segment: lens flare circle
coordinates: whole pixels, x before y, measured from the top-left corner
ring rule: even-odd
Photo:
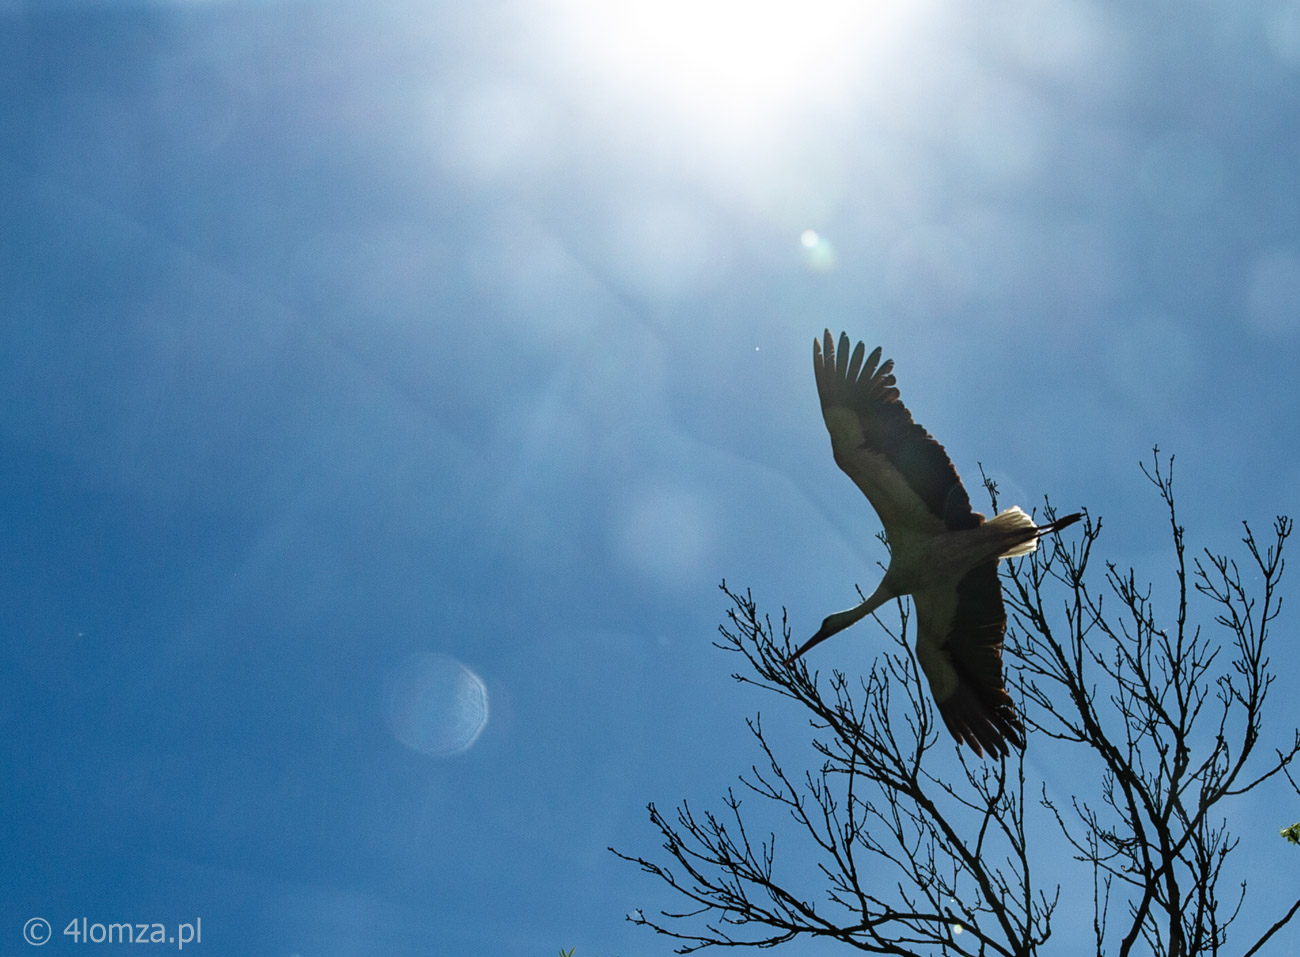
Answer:
[[[828,271],[834,269],[838,264],[838,255],[833,245],[816,231],[812,229],[805,229],[800,235],[800,244],[803,250],[804,260],[809,267],[817,271]]]
[[[420,653],[407,658],[390,675],[385,687],[385,716],[390,729],[399,742],[419,753],[436,757],[447,757],[465,752],[474,744],[486,726],[489,714],[488,696],[485,684],[473,671],[454,658],[434,653]]]

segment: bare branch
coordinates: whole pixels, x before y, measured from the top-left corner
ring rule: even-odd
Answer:
[[[1158,448],[1144,470],[1167,516],[1173,558],[1172,607],[1160,607],[1163,594],[1131,569],[1091,561],[1103,522],[1086,513],[1079,536],[1046,540],[1036,552],[1003,568],[1009,620],[1005,658],[1032,744],[1065,762],[1096,766],[1096,789],[1058,802],[1029,774],[1022,754],[980,763],[950,745],[936,723],[928,687],[908,646],[911,606],[904,600],[873,620],[891,643],[862,677],[811,671],[803,660],[785,664],[793,647],[784,611],[778,632],[750,595],[721,585],[731,604],[715,645],[744,661],[734,678],[808,718],[816,766],[791,775],[757,714],[748,726],[762,756],[723,798],[724,813],[696,815],[685,801],[671,818],[648,806],[669,864],[614,852],[659,878],[687,903],[685,910],[629,917],[676,941],[682,954],[710,946],[775,946],[801,937],[833,939],[861,951],[883,954],[1034,955],[1049,938],[1061,890],[1042,891],[1032,876],[1037,828],[1028,823],[1032,807],[1047,813],[1091,878],[1096,954],[1218,955],[1248,898],[1245,882],[1221,891],[1237,841],[1225,811],[1231,801],[1260,787],[1295,786],[1300,731],[1290,730],[1283,746],[1262,749],[1269,692],[1274,680],[1268,653],[1271,630],[1280,613],[1284,547],[1293,525],[1280,517],[1265,543],[1246,524],[1238,558],[1203,549],[1188,560],[1187,534],[1174,505],[1172,456],[1162,461]],[[1300,912],[1299,900],[1245,954],[1255,954]],[[800,855],[778,858],[776,834],[787,832],[804,847]]]

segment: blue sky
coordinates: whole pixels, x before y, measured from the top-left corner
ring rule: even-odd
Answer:
[[[1300,2],[843,3],[506,2],[0,3],[0,391],[2,804],[0,942],[17,954],[25,920],[48,918],[60,953],[68,920],[203,921],[203,953],[316,957],[374,954],[653,955],[669,948],[623,918],[678,902],[604,848],[654,852],[644,804],[713,806],[756,757],[743,718],[761,708],[792,748],[807,736],[802,721],[732,683],[733,660],[712,647],[724,577],[805,633],[876,580],[876,517],[831,459],[813,388],[809,340],[827,326],[886,349],[907,403],[970,481],[982,462],[1009,502],[1084,507],[1105,518],[1104,556],[1168,584],[1165,523],[1137,467],[1155,443],[1177,455],[1178,496],[1192,545],[1231,549],[1246,518],[1263,534],[1275,514],[1300,512]],[[1296,852],[1275,837],[1300,811],[1262,800],[1236,806],[1243,874],[1295,874]],[[866,664],[882,642],[869,623],[817,651],[826,664]],[[1241,936],[1274,920],[1287,889],[1261,880]],[[1068,797],[1074,781],[1030,740],[1030,767]],[[1295,727],[1300,710],[1287,680],[1274,687],[1273,728]],[[1299,667],[1290,617],[1279,630],[1273,664],[1285,675]],[[1088,919],[1082,872],[1067,889],[1061,926]]]

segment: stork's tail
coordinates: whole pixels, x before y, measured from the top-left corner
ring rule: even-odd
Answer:
[[[1048,534],[1055,533],[1082,519],[1082,513],[1074,513],[1040,526],[1030,516],[1017,506],[1012,506],[996,516],[987,523],[987,527],[998,530],[1004,534],[1009,543],[1007,549],[1001,553],[1000,558],[1018,557],[1035,552],[1039,537]]]

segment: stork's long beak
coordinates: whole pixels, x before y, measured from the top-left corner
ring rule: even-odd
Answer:
[[[785,662],[788,666],[809,650],[826,639],[849,627],[867,615],[873,609],[870,599],[850,609],[833,614],[825,618],[818,631],[792,655],[787,658]]]

